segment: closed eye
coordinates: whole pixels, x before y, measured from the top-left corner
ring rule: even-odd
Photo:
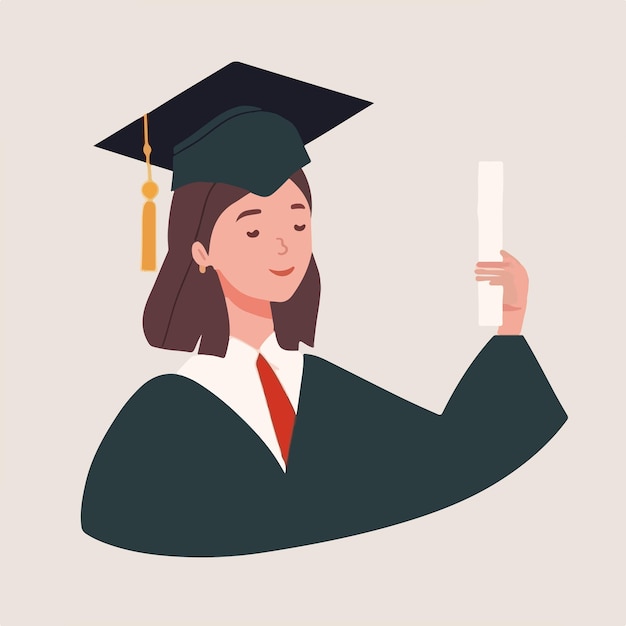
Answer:
[[[303,231],[305,229],[306,225],[304,224],[302,225],[294,225],[294,229],[297,231]]]
[[[259,234],[259,230],[255,230],[253,231],[247,232],[247,236],[251,238],[254,238],[258,236]]]

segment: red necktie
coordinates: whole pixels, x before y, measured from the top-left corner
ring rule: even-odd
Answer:
[[[271,417],[283,459],[287,465],[290,445],[295,419],[295,412],[287,395],[272,368],[260,353],[257,360],[257,367]]]

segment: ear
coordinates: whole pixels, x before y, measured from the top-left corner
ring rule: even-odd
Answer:
[[[191,251],[192,257],[194,261],[198,264],[199,268],[204,269],[210,265],[208,253],[204,245],[200,242],[197,241],[192,244]]]

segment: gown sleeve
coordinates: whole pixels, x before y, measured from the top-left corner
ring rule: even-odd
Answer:
[[[442,415],[438,415],[405,400],[330,364],[318,364],[315,384],[304,386],[301,401],[308,411],[298,415],[300,431],[296,430],[292,478],[302,474],[299,486],[307,485],[300,506],[315,537],[344,536],[384,527],[437,511],[478,493],[506,476],[528,460],[552,438],[566,420],[566,415],[524,338],[516,336],[495,336],[481,351],[459,382]]]
[[[442,478],[448,484],[452,499],[462,499],[487,487],[512,472],[538,452],[556,433],[566,421],[567,416],[523,336],[494,336],[477,356],[460,381],[441,416],[444,438],[448,443],[446,453],[449,465],[442,473]]]

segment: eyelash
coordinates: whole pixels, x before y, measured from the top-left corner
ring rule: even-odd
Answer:
[[[250,231],[246,233],[248,237],[252,238],[256,238],[260,234],[258,229],[253,231]],[[294,229],[299,232],[303,231],[305,229],[306,225],[304,224],[302,225],[294,225]]]

